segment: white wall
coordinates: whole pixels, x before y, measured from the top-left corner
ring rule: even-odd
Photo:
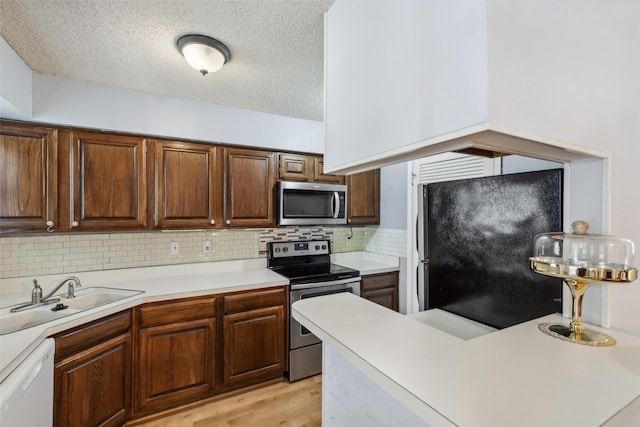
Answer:
[[[322,153],[324,149],[324,131],[322,122],[282,116],[181,98],[157,95],[98,84],[68,79],[32,72],[6,42],[0,38],[0,117],[5,118],[153,135],[295,151]]]
[[[610,233],[630,238],[640,245],[640,194],[637,187],[640,177],[638,162],[640,153],[640,2],[625,0],[607,1],[588,0],[556,2],[489,2],[488,13],[489,75],[489,116],[492,121],[525,132],[611,153],[610,182],[606,182],[609,171],[604,171],[605,181],[598,179],[600,172],[595,164],[576,163],[572,169],[572,181],[594,179],[598,181],[581,186],[580,194],[572,194],[572,215],[577,215],[582,208],[573,205],[573,201],[599,199],[602,191],[610,185],[610,220],[603,211],[605,229],[610,222]],[[609,286],[611,325],[640,331],[640,317],[636,315],[640,300],[640,287],[637,283],[632,286]],[[606,205],[609,201],[605,198],[597,202]],[[575,175],[580,170],[581,179]],[[602,231],[596,226],[593,231]]]
[[[380,206],[380,227],[384,228],[405,230],[407,227],[407,163],[400,163],[399,164],[383,167],[380,173],[381,177],[380,182],[381,187]]]
[[[34,73],[33,78],[33,120],[44,122],[156,135],[288,150],[322,153],[324,144],[323,124],[319,122],[276,115],[186,99],[152,94]]]
[[[4,38],[0,37],[0,117],[5,117],[13,119],[24,119],[31,116],[32,106],[32,75],[31,71],[21,58],[17,55]]]
[[[565,167],[563,163],[548,161],[515,155],[503,156],[501,162],[501,174],[508,174],[525,172],[561,168]]]
[[[439,1],[371,1],[337,0],[328,11],[325,21],[325,122],[328,142],[325,154],[325,167],[329,169],[341,169],[350,163],[458,129],[487,121],[486,8],[483,1],[463,2]]]

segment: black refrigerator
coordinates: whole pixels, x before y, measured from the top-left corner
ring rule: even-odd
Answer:
[[[418,271],[418,295],[421,310],[436,308],[500,329],[552,313],[562,311],[562,281],[534,273],[529,269],[529,258],[533,253],[533,241],[536,234],[562,230],[563,169],[548,170],[442,182],[419,186],[418,249],[420,260]]]

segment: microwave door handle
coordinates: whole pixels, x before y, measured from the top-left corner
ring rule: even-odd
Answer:
[[[333,201],[333,210],[334,208],[333,214],[333,218],[338,218],[339,213],[340,209],[340,201],[339,194],[338,192],[334,192]]]

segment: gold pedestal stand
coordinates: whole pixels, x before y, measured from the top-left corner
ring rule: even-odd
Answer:
[[[535,272],[552,277],[561,278],[568,287],[572,295],[572,320],[571,324],[553,323],[543,323],[538,326],[541,331],[553,337],[566,341],[585,345],[606,347],[616,345],[615,339],[608,335],[594,330],[585,328],[582,323],[582,303],[584,295],[592,283],[608,284],[613,283],[630,283],[637,279],[637,269],[622,269],[598,267],[590,268],[582,268],[564,264],[562,259],[542,258],[531,258],[531,267]]]

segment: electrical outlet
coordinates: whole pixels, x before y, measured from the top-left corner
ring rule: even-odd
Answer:
[[[353,237],[349,236],[345,236],[345,243],[346,245],[350,245],[351,243],[351,238]]]
[[[203,253],[206,257],[207,256],[211,254],[211,240],[205,240],[203,243]]]
[[[171,242],[170,247],[170,251],[171,255],[179,255],[180,249],[180,243],[178,242]]]

